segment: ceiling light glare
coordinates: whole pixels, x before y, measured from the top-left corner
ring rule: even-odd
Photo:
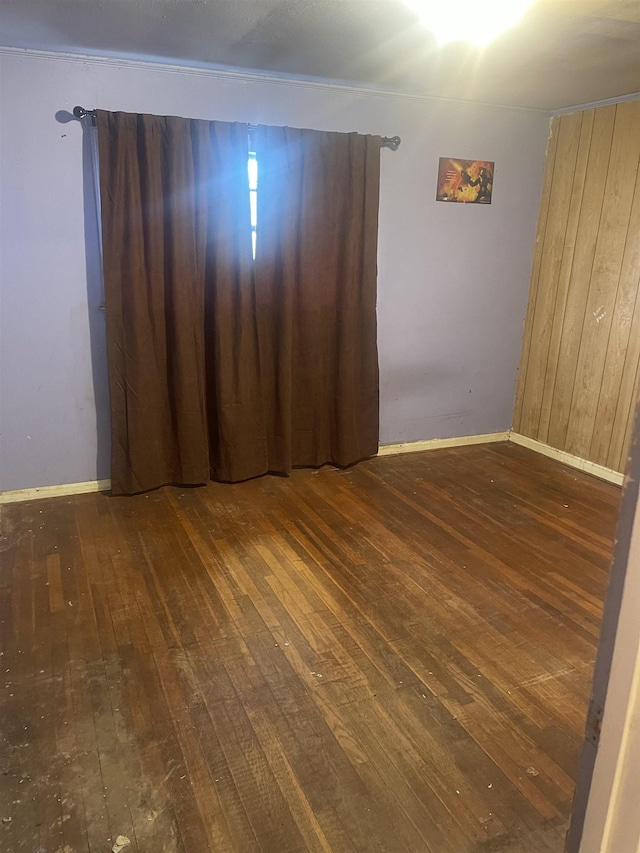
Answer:
[[[503,32],[517,24],[534,0],[402,0],[403,3],[418,15],[422,26],[433,34],[440,45],[457,41],[464,41],[483,48]]]

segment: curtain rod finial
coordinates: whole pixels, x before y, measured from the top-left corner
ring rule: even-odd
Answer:
[[[75,106],[73,110],[73,114],[76,119],[81,120],[87,118],[91,119],[92,124],[96,125],[96,115],[95,110],[88,110],[81,106]]]
[[[382,137],[382,147],[386,147],[394,151],[395,151],[400,147],[401,139],[398,135],[393,137]]]

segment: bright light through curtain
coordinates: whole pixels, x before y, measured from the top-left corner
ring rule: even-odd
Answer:
[[[106,312],[112,422],[112,492],[135,493],[166,484],[201,484],[212,478],[241,479],[265,472],[268,467],[262,420],[247,174],[247,125],[98,111]]]
[[[248,177],[248,126],[98,111],[105,289],[112,423],[112,492],[135,493],[165,484],[196,485],[211,479],[234,482],[270,472],[287,474],[292,467],[325,464],[348,465],[377,452],[378,404],[375,303],[379,138],[262,128],[254,135],[260,172],[257,249],[254,262]]]

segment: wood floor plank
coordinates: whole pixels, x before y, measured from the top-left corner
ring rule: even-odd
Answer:
[[[5,506],[0,535],[0,762],[0,819],[0,846],[9,853],[103,853],[123,834],[131,851],[171,853],[490,853],[560,853],[569,816],[621,490],[512,444],[498,444],[368,460],[348,470],[294,471],[289,478],[267,477],[241,484],[191,489],[168,488],[130,498],[88,495]]]

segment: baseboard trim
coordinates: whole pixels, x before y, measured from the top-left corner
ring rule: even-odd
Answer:
[[[509,440],[509,431],[503,432],[439,439],[425,440],[398,444],[380,445],[377,456],[383,456],[457,447],[505,441]]]
[[[622,485],[624,481],[624,474],[561,450],[552,447],[544,443],[518,433],[511,431],[508,439],[512,442],[587,473],[617,485]]]
[[[111,487],[111,481],[107,479],[40,487],[0,492],[0,504],[5,504],[40,499],[108,491]]]
[[[504,431],[495,433],[427,440],[379,446],[377,455],[381,457],[385,456],[506,441],[510,441],[616,485],[623,485],[624,474],[589,461],[512,431]],[[0,492],[0,504],[6,504],[25,501],[106,491],[111,488],[111,481],[107,479]]]

